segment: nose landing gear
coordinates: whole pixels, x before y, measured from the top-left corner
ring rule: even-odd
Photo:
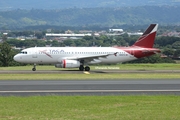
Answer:
[[[36,63],[34,63],[34,65],[32,69],[32,71],[36,71]]]

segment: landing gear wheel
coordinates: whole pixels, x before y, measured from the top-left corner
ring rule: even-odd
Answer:
[[[84,66],[82,65],[80,65],[79,69],[80,71],[84,71]]]
[[[32,71],[36,71],[36,68],[32,68]]]
[[[85,69],[85,71],[90,71],[90,67],[88,66],[86,66]]]

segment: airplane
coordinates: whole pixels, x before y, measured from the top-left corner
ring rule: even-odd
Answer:
[[[158,49],[153,47],[154,42],[158,26],[158,24],[151,24],[146,30],[132,46],[126,47],[34,47],[25,49],[21,51],[21,52],[14,56],[14,60],[21,63],[25,63],[34,64],[32,70],[32,71],[36,71],[36,64],[55,64],[56,69],[57,68],[79,68],[80,71],[90,71],[90,67],[87,65],[92,64],[110,63],[108,64],[119,63],[134,60],[144,57],[145,57],[162,52]]]

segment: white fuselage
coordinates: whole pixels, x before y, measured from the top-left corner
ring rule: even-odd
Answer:
[[[87,65],[88,64],[105,63],[118,63],[133,60],[138,59],[131,54],[123,50],[111,47],[33,47],[35,48],[31,48],[25,49],[20,53],[15,56],[14,59],[19,62],[26,63],[48,64],[56,64],[61,62],[62,60],[67,59],[65,60],[72,59],[70,60],[74,59],[77,60],[82,58],[83,57],[87,58],[93,56],[100,56],[102,57],[94,57],[93,60],[88,61]],[[104,55],[106,55],[106,57],[102,56]],[[126,47],[125,48],[126,50]],[[128,50],[128,47],[127,48]],[[133,50],[132,51],[133,53]]]

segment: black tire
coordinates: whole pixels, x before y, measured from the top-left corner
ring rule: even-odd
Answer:
[[[86,66],[85,69],[85,71],[90,71],[90,67],[88,66]]]
[[[32,68],[32,71],[36,71],[36,68]]]
[[[81,65],[79,68],[80,71],[84,71],[84,67]]]

